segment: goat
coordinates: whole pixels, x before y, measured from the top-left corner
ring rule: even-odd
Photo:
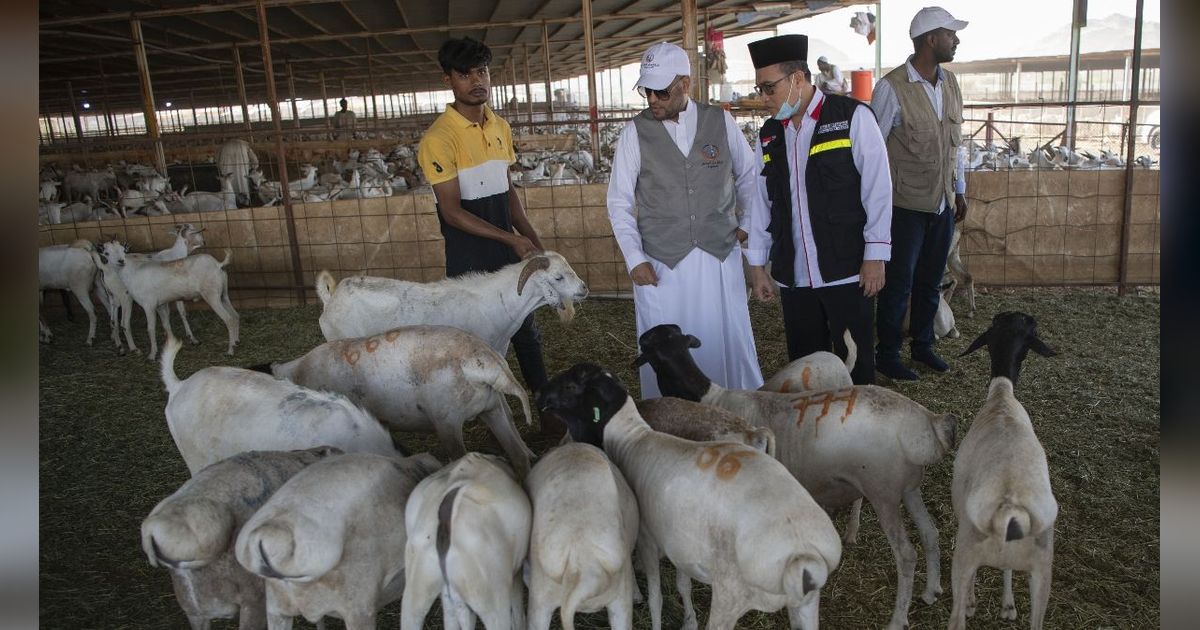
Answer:
[[[348,630],[375,630],[377,610],[399,598],[405,586],[405,506],[415,486],[441,465],[428,453],[401,459],[365,453],[348,453],[329,457],[302,470],[281,487],[243,526],[234,544],[237,561],[250,572],[265,578],[267,619],[270,630],[285,630],[292,627],[292,617],[299,615],[316,624],[326,615],[342,618]]]
[[[404,586],[401,607],[401,630],[419,630],[434,599],[441,593],[444,620],[448,628],[473,629],[478,615],[487,630],[518,630],[526,627],[521,566],[527,554],[530,539],[531,509],[527,495],[514,478],[513,472],[500,458],[476,453],[469,454],[424,479],[411,493],[404,515],[405,530],[409,533],[404,555]]]
[[[96,316],[89,293],[95,278],[97,269],[90,253],[95,249],[91,242],[80,239],[69,245],[56,245],[39,248],[38,260],[39,278],[39,304],[46,289],[67,289],[78,299],[88,316],[89,324],[86,345],[92,345],[96,327]],[[40,342],[48,343],[53,339],[48,326],[39,315]]]
[[[642,351],[635,364],[649,363],[655,371],[662,394],[709,404],[737,414],[755,426],[766,426],[776,434],[778,458],[820,505],[828,509],[842,508],[863,497],[874,507],[895,556],[899,577],[895,608],[888,628],[894,630],[906,626],[917,557],[905,530],[900,508],[902,502],[916,522],[925,554],[928,573],[923,599],[930,604],[941,591],[937,530],[923,503],[920,487],[925,467],[938,462],[953,446],[957,418],[951,414],[936,415],[915,402],[891,390],[869,385],[816,393],[785,394],[774,392],[727,390],[710,381],[696,365],[688,349],[700,346],[700,340],[683,333],[677,325],[663,324],[644,332],[639,341]]]
[[[553,448],[541,458],[524,482],[533,508],[529,550],[529,588],[528,627],[532,630],[548,630],[554,609],[560,608],[561,625],[566,630],[574,630],[574,612],[594,612],[607,607],[610,628],[630,630],[632,620],[632,594],[635,584],[631,559],[638,532],[638,511],[636,498],[622,475],[602,451],[593,445],[572,443]]]
[[[562,419],[574,440],[601,447],[621,471],[637,498],[641,525],[636,549],[646,575],[653,630],[661,630],[661,596],[658,559],[665,554],[681,574],[713,586],[708,626],[711,630],[732,629],[743,614],[753,609],[770,613],[787,606],[792,628],[817,629],[820,590],[841,559],[841,543],[829,517],[780,462],[744,445],[725,442],[692,442],[652,430],[637,413],[634,402],[618,379],[594,364],[578,364],[552,379],[537,395],[538,409]]]
[[[236,194],[233,186],[231,174],[219,175],[221,186],[220,192],[195,191],[188,193],[185,186],[181,193],[171,195],[172,207],[174,212],[210,212],[237,209]]]
[[[339,451],[330,447],[319,447],[314,449],[286,452],[245,452],[215,463],[199,471],[175,492],[157,504],[141,524],[141,542],[151,567],[165,567],[170,573],[176,597],[193,630],[207,629],[211,619],[237,617],[239,630],[257,630],[267,623],[263,580],[239,566],[233,553],[233,540],[244,523],[289,478],[310,464]]]
[[[327,445],[349,452],[363,452],[391,456],[404,452],[375,418],[340,395],[312,390],[250,370],[216,366],[203,368],[182,381],[174,372],[174,360],[182,343],[169,336],[163,351],[160,374],[168,394],[165,414],[169,430],[189,470],[193,473],[217,461],[247,450],[291,450]]]
[[[955,226],[947,259],[946,275],[951,275],[956,282],[950,285],[949,293],[943,290],[943,298],[948,302],[953,295],[956,287],[961,284],[966,291],[968,302],[968,309],[967,317],[972,319],[976,310],[974,278],[967,269],[961,258],[960,253],[961,230]]]
[[[146,314],[149,343],[148,360],[153,360],[157,353],[156,314],[162,318],[168,337],[172,336],[169,320],[169,303],[178,300],[202,298],[222,320],[227,327],[229,340],[227,354],[232,355],[239,339],[239,317],[228,296],[228,279],[224,268],[231,260],[231,251],[226,248],[224,260],[220,262],[206,254],[197,254],[177,260],[162,262],[126,256],[127,247],[114,239],[100,245],[100,264],[116,266],[118,278],[125,286],[131,299],[142,307]],[[122,325],[128,327],[129,308],[124,310]]]
[[[42,181],[39,186],[39,201],[53,202],[58,200],[60,183],[57,181],[49,180],[47,181]]]
[[[949,630],[961,630],[975,610],[974,582],[978,567],[987,565],[1003,569],[1004,585],[1001,618],[1016,619],[1016,611],[1012,591],[1012,570],[1029,571],[1031,598],[1030,628],[1041,630],[1051,587],[1055,522],[1059,508],[1052,491],[1045,452],[1036,435],[1028,412],[1013,394],[1022,362],[1030,349],[1047,358],[1057,353],[1038,337],[1035,318],[1019,311],[996,314],[990,327],[975,339],[961,357],[986,345],[991,359],[991,377],[986,400],[961,443],[954,465],[951,498],[958,524],[951,575],[953,601]]]
[[[529,315],[540,306],[548,304],[555,307],[563,321],[569,321],[574,313],[573,303],[585,299],[589,290],[562,255],[548,251],[490,273],[468,274],[431,283],[420,283],[365,276],[347,278],[336,284],[328,271],[321,271],[316,278],[316,291],[323,304],[323,311],[318,321],[326,340],[373,335],[402,326],[422,324],[450,325],[470,332],[481,338],[502,356],[506,354],[510,339]]]
[[[531,454],[515,428],[504,394],[518,397],[528,423],[532,420],[527,396],[502,357],[479,338],[464,331],[446,326],[414,326],[395,329],[372,337],[328,341],[295,360],[254,368],[314,390],[340,392],[390,426],[404,431],[436,432],[443,448],[452,459],[465,455],[462,424],[479,416],[503,446],[522,479],[528,471]]]

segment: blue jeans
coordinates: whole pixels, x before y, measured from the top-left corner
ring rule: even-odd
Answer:
[[[939,214],[910,210],[898,207],[893,208],[891,232],[892,246],[891,260],[885,265],[885,285],[878,295],[876,325],[876,363],[898,360],[902,341],[902,325],[911,294],[912,309],[909,327],[912,351],[930,349],[934,343],[933,322],[939,303],[939,290],[954,229],[953,208],[948,206]]]

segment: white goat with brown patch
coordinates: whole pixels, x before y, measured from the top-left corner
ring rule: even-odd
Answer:
[[[459,458],[466,452],[463,440],[463,423],[479,417],[497,438],[522,478],[528,473],[531,454],[518,433],[504,395],[518,397],[528,423],[531,419],[528,397],[503,358],[478,337],[459,329],[445,326],[409,326],[370,337],[326,342],[296,360],[254,367],[311,389],[341,393],[394,429],[416,432],[436,432],[450,458]]]
[[[193,630],[207,630],[211,619],[237,617],[239,630],[258,630],[267,624],[263,579],[242,569],[234,557],[233,542],[241,527],[264,502],[292,476],[310,464],[339,451],[329,446],[300,451],[241,453],[200,470],[174,493],[157,504],[141,524],[142,547],[151,565],[166,568],[170,573],[176,597]]]
[[[569,320],[574,314],[573,303],[585,299],[589,290],[562,255],[548,251],[490,273],[468,274],[431,283],[418,283],[378,277],[349,277],[335,284],[328,271],[321,271],[316,278],[316,291],[323,304],[323,311],[319,319],[320,328],[327,340],[368,336],[403,326],[423,324],[447,325],[465,330],[481,338],[502,356],[506,354],[510,340],[530,314],[543,305],[552,305],[564,320]]]
[[[433,601],[441,594],[443,617],[447,628],[474,629],[477,615],[488,630],[518,630],[526,627],[521,569],[530,541],[531,509],[528,497],[516,480],[510,467],[497,457],[478,453],[469,454],[424,479],[411,494],[403,518],[408,537],[404,557],[404,589],[401,607],[401,630],[419,630]]]
[[[529,600],[528,617],[530,630],[548,630],[555,608],[559,609],[563,630],[574,630],[574,613],[607,609],[609,627],[618,630],[630,630],[632,622],[632,595],[635,584],[631,558],[637,538],[639,517],[636,498],[621,473],[600,449],[588,444],[570,443],[555,448],[544,454],[525,481],[533,509],[529,554]]]
[[[925,467],[936,463],[953,448],[957,418],[951,414],[935,414],[915,402],[891,390],[869,385],[812,394],[786,394],[774,392],[727,390],[710,381],[696,365],[688,349],[701,345],[699,339],[683,333],[677,325],[665,324],[646,331],[639,340],[642,351],[637,364],[648,363],[655,369],[661,393],[719,407],[738,415],[755,425],[771,428],[777,439],[777,457],[825,509],[842,508],[863,497],[873,506],[895,555],[899,580],[894,613],[887,628],[897,630],[906,626],[917,558],[904,526],[900,508],[902,502],[916,522],[924,550],[928,574],[923,600],[931,604],[941,591],[937,530],[924,505],[920,489]]]
[[[399,598],[405,587],[405,508],[413,488],[441,465],[428,453],[401,459],[363,453],[348,453],[325,458],[295,475],[248,520],[234,543],[237,560],[243,567],[265,579],[268,626],[270,630],[289,630],[296,615],[318,624],[325,615],[344,619],[346,630],[376,630],[376,611]]]
[[[953,605],[948,629],[961,630],[966,627],[966,618],[975,612],[974,578],[980,565],[1003,568],[1002,619],[1017,619],[1012,589],[1012,570],[1029,571],[1031,598],[1030,628],[1041,630],[1051,589],[1055,523],[1059,508],[1052,491],[1045,452],[1037,437],[1027,410],[1013,395],[1021,364],[1030,349],[1047,358],[1057,353],[1038,337],[1035,318],[1020,312],[997,313],[990,328],[973,341],[963,355],[986,345],[991,359],[991,376],[986,402],[975,417],[959,449],[954,465],[952,500],[958,523],[952,566]]]
[[[709,630],[733,629],[741,615],[751,610],[771,612],[787,607],[792,629],[814,630],[818,627],[819,592],[841,559],[841,544],[828,516],[780,462],[744,445],[726,442],[693,442],[652,430],[640,417],[631,398],[617,379],[595,364],[579,364],[554,378],[538,392],[537,401],[542,413],[560,417],[576,441],[602,447],[623,474],[637,497],[641,522],[637,550],[647,581],[652,627],[660,630],[662,598],[659,579],[659,558],[665,554],[680,574],[713,586],[708,625]]]

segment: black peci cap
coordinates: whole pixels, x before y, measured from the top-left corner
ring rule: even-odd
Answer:
[[[807,61],[808,36],[800,34],[787,34],[749,43],[748,47],[754,68],[759,69],[779,63],[791,61]]]

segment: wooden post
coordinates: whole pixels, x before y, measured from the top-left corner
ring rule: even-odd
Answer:
[[[109,96],[106,76],[102,60],[98,60],[99,72],[101,80],[103,101],[102,107],[105,121],[106,134],[111,138],[115,133],[115,124],[109,103]]]
[[[286,63],[287,81],[292,114],[294,123],[293,128],[300,129],[300,122],[297,104],[296,103],[296,96],[294,78],[292,67],[292,63]]]
[[[554,112],[553,97],[551,89],[551,75],[550,56],[547,24],[543,20],[542,27],[542,42],[543,60],[545,71],[545,91],[547,103],[547,111],[550,115],[548,118],[552,121]]]
[[[530,64],[529,53],[527,44],[522,44],[524,63],[524,74],[525,90],[527,102],[527,108],[528,122],[532,125],[533,117],[533,106],[530,71]]]
[[[244,127],[247,131],[252,129],[250,118],[242,64],[240,52],[236,44],[231,46],[234,65],[236,85],[243,115],[244,123]]]
[[[319,73],[319,78],[322,103],[325,120],[325,125],[326,129],[331,129],[331,121],[328,108],[328,100],[325,77],[325,73],[322,69]]]
[[[279,181],[285,188],[282,200],[289,242],[294,281],[297,298],[302,305],[306,303],[305,284],[304,286],[294,215],[290,195],[286,189],[289,180],[286,165],[286,156],[283,145],[281,123],[272,65],[266,12],[264,0],[257,0],[256,6],[260,41],[262,50],[264,74],[266,84],[268,105],[271,111],[276,149]]]
[[[77,139],[82,142],[83,140],[83,130],[79,112],[71,81],[67,81],[66,86],[72,114],[74,125],[76,132]]]
[[[147,133],[153,142],[154,148],[155,168],[163,176],[167,174],[165,159],[154,102],[154,98],[142,33],[140,20],[134,18],[131,22],[131,32],[134,45],[134,52],[138,68]]]
[[[587,70],[588,105],[590,131],[591,135],[591,150],[594,156],[598,158],[600,154],[598,127],[598,99],[596,79],[596,65],[594,45],[592,11],[592,0],[582,0],[583,31],[585,48],[585,58]],[[690,0],[693,4],[696,0]]]
[[[681,5],[683,28],[683,47],[688,57],[691,68],[691,98],[699,102],[699,92],[700,86],[698,69],[697,48],[696,17],[697,4],[695,0],[680,0]]]
[[[1129,115],[1129,139],[1126,149],[1125,187],[1123,198],[1123,208],[1120,255],[1119,259],[1118,294],[1123,296],[1128,290],[1128,270],[1133,192],[1133,177],[1137,134],[1136,127],[1140,98],[1141,87],[1139,79],[1141,68],[1142,42],[1144,15],[1144,0],[1136,0],[1134,46],[1131,70],[1131,85]]]

